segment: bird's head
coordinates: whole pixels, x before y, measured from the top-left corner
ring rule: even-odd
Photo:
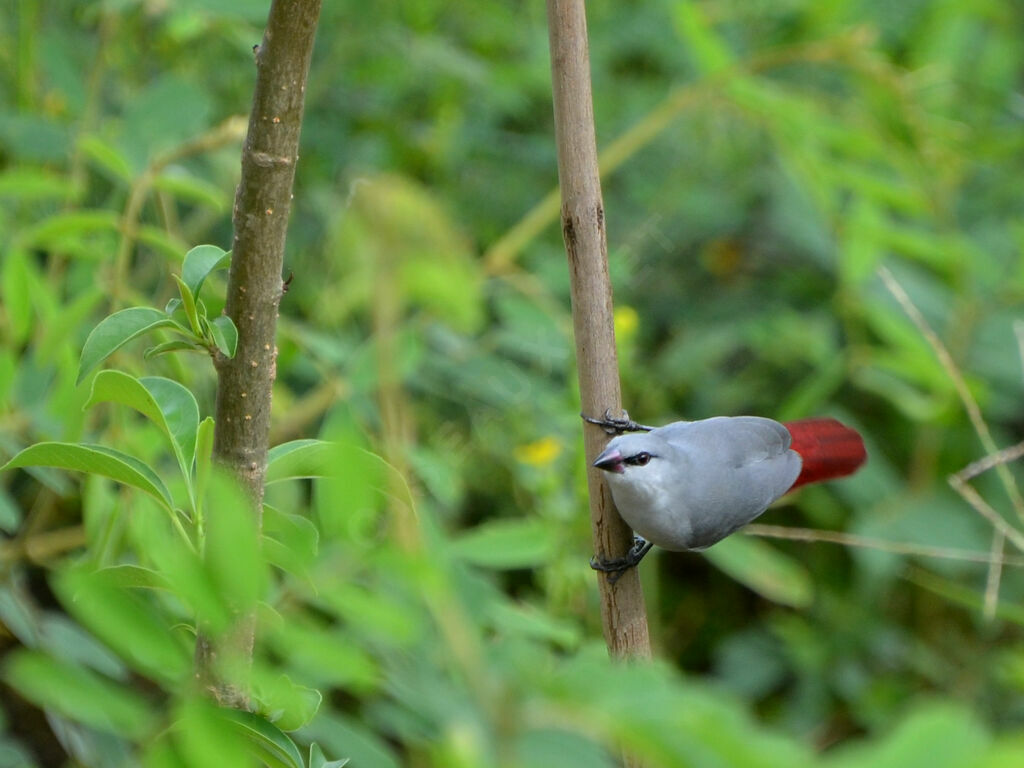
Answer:
[[[651,434],[625,434],[613,439],[593,462],[593,466],[609,473],[610,480],[616,475],[630,476],[630,480],[655,473],[667,454],[668,446],[665,441]]]

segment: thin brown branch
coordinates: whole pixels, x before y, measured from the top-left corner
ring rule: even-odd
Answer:
[[[888,269],[883,266],[878,268],[878,273],[888,289],[929,344],[956,390],[967,414],[986,452],[990,454],[997,454],[999,450],[983,417],[977,402],[952,357],[939,337],[931,328],[924,317],[903,288]],[[1014,478],[1005,466],[997,464],[997,471],[1014,508],[1019,518],[1024,520],[1024,500]]]
[[[999,598],[999,588],[1002,572],[1002,567],[1006,564],[1003,556],[1005,536],[1000,531],[994,531],[990,548],[990,556],[993,558],[987,575],[984,605],[984,615],[986,619],[991,620],[996,616]]]
[[[835,531],[763,524],[751,524],[742,529],[745,534],[767,538],[791,540],[812,543],[828,543],[851,547],[869,549],[903,555],[965,561],[1019,567],[1024,567],[1024,556],[1007,556],[1000,553],[984,552],[955,548],[894,541]]]
[[[953,384],[984,449],[990,455],[998,454],[999,450],[983,417],[977,402],[948,350],[903,288],[887,268],[882,265],[877,271],[885,285],[932,348],[938,360]],[[967,500],[973,508],[984,516],[996,529],[993,540],[993,552],[998,548],[1000,555],[1004,537],[1009,539],[1019,548],[1020,533],[1012,528],[965,482],[952,476],[949,483]],[[1024,500],[1013,476],[1004,464],[996,464],[996,470],[1018,518],[1024,521]],[[997,601],[1001,572],[999,564],[994,562],[990,565],[986,590],[986,606],[994,606]]]
[[[43,563],[86,545],[87,539],[83,526],[76,525],[20,537],[0,544],[0,562],[6,565],[12,562],[23,560],[34,563]]]
[[[573,322],[582,412],[597,416],[609,409],[621,411],[621,397],[613,321],[612,293],[608,269],[604,212],[597,159],[584,0],[547,0],[555,126],[561,196],[561,220],[570,273]],[[604,575],[598,576],[605,640],[612,654],[619,657],[649,657],[650,645],[644,597],[636,569],[628,570],[613,586]],[[599,558],[623,557],[631,545],[631,532],[616,511],[609,491],[595,468],[588,466],[588,485],[594,547]],[[599,427],[583,424],[585,454],[589,465],[607,442],[607,436]]]
[[[987,520],[995,530],[1003,535],[1020,550],[1024,552],[1024,534],[1013,527],[990,505],[980,495],[971,485],[960,479],[958,475],[953,475],[948,478],[950,484],[970,506]]]
[[[1013,446],[1005,448],[968,465],[963,469],[956,473],[956,477],[965,482],[999,465],[1013,461],[1024,456],[1024,441]]]

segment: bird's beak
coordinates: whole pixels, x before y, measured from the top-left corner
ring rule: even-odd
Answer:
[[[618,449],[609,447],[604,450],[593,462],[593,466],[608,472],[622,473],[626,470],[622,455]]]

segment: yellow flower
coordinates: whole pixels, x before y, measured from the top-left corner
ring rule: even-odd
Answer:
[[[623,340],[627,340],[634,336],[639,326],[639,316],[636,310],[632,306],[624,305],[616,309],[614,315],[614,326],[617,339]]]
[[[563,450],[561,444],[555,437],[547,436],[533,442],[519,446],[515,450],[515,457],[519,462],[531,465],[539,468],[547,466],[554,462]]]

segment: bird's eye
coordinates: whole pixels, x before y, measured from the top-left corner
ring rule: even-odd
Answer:
[[[630,458],[628,463],[639,466],[644,466],[648,464],[651,458],[650,454],[646,452],[642,452]]]

